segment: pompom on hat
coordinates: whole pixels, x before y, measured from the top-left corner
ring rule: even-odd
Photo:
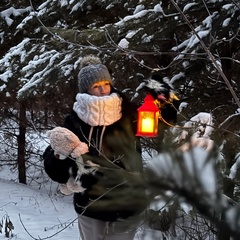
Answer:
[[[101,60],[96,56],[92,55],[90,55],[82,58],[80,66],[81,69],[78,75],[78,83],[79,93],[83,93],[87,92],[88,88],[93,84],[100,81],[106,80],[110,82],[110,84],[112,84],[112,80],[109,72],[106,66],[102,64]]]

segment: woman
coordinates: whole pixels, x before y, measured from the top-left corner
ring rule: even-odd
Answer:
[[[116,239],[129,240],[134,238],[136,228],[132,227],[128,229],[120,230],[121,226],[120,220],[127,219],[131,216],[139,212],[139,206],[135,204],[126,201],[111,205],[111,200],[119,200],[119,192],[127,188],[128,184],[123,184],[119,187],[115,187],[117,176],[121,176],[121,170],[131,172],[138,172],[142,171],[141,155],[139,140],[135,137],[136,125],[136,119],[137,109],[127,100],[124,95],[112,86],[112,80],[106,66],[101,63],[100,59],[94,56],[87,56],[81,60],[81,69],[78,76],[78,84],[79,92],[76,97],[76,101],[73,106],[73,112],[66,117],[63,126],[67,128],[77,135],[81,141],[87,143],[89,147],[89,153],[82,156],[83,159],[90,160],[110,170],[94,172],[91,174],[81,176],[81,184],[86,190],[81,193],[74,193],[74,207],[79,216],[78,219],[80,233],[82,240],[89,240]],[[54,154],[50,145],[43,154],[45,170],[52,180],[62,183],[66,183],[68,179],[70,170],[77,172],[77,166],[74,160],[69,158],[60,161]]]

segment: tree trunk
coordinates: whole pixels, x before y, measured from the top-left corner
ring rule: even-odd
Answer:
[[[26,171],[25,152],[25,138],[27,122],[26,113],[26,105],[24,101],[21,101],[19,104],[19,126],[18,145],[18,162],[17,160],[18,166],[18,174],[19,182],[25,184],[26,184]]]

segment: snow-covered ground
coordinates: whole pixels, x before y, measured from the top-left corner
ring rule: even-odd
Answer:
[[[72,197],[62,197],[54,194],[50,195],[46,189],[35,189],[32,187],[2,179],[0,179],[1,190],[0,199],[0,221],[3,225],[2,233],[0,235],[0,239],[15,239],[19,240],[42,239],[49,238],[59,240],[63,239],[74,240],[80,239],[79,237],[76,217],[76,213],[74,211],[72,203]],[[12,237],[8,238],[5,237],[5,220],[11,221],[14,227],[12,231]]]
[[[15,240],[33,240],[31,239],[42,240],[48,239],[57,240],[82,240],[79,236],[76,214],[73,207],[72,200],[72,196],[64,196],[58,193],[58,185],[49,180],[49,183],[38,188],[35,186],[29,186],[15,182],[16,181],[11,180],[10,171],[0,170],[0,183],[1,187],[0,202],[0,240],[12,239]],[[136,240],[153,239],[153,230],[145,230],[139,229],[135,237]],[[5,230],[6,222],[11,221],[14,228],[8,237],[5,236]],[[2,225],[2,234],[1,231],[1,223]]]

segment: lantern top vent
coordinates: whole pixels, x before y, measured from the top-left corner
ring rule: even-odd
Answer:
[[[140,111],[151,111],[155,112],[160,110],[158,108],[154,103],[154,99],[149,93],[144,99],[144,103],[137,109]]]

